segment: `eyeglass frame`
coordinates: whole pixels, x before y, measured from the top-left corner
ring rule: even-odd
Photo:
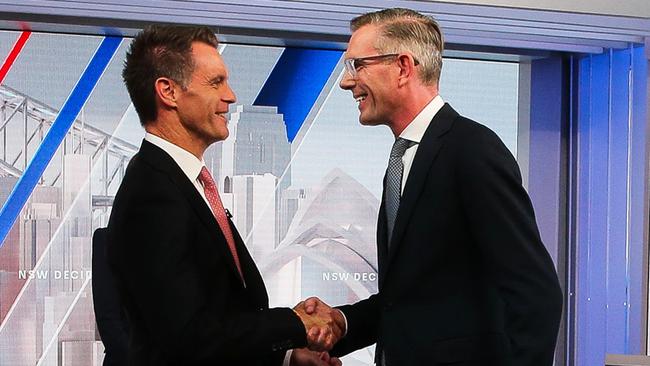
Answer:
[[[397,53],[390,53],[388,54],[383,54],[363,57],[357,58],[350,58],[344,59],[344,65],[347,73],[349,73],[354,79],[357,75],[357,68],[359,67],[366,66],[366,61],[380,60],[381,59],[391,57],[397,57],[401,54]],[[419,61],[414,57],[414,65],[419,65]],[[359,62],[363,63],[357,66],[355,64]]]

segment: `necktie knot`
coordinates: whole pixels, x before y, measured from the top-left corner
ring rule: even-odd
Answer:
[[[207,168],[204,165],[201,169],[199,176],[199,180],[206,186],[215,187],[216,185],[210,173]]]
[[[415,142],[405,139],[400,137],[396,139],[393,145],[390,153],[390,157],[396,157],[401,158],[404,154],[404,153],[407,149],[415,144]]]

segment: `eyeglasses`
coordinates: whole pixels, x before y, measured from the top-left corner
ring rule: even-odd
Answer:
[[[392,53],[390,54],[384,54],[365,57],[357,58],[349,58],[344,60],[344,64],[347,72],[354,78],[358,77],[357,76],[357,72],[360,68],[368,65],[372,61],[377,61],[389,58],[394,58],[400,55],[396,53]],[[417,65],[419,64],[418,60],[414,58],[414,64]]]

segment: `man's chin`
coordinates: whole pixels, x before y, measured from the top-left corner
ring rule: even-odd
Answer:
[[[222,141],[228,138],[230,133],[229,128],[228,130],[227,125],[223,125],[225,126],[217,126],[216,130],[212,132],[214,132],[214,136],[217,140],[218,141]]]
[[[359,120],[360,124],[364,126],[376,126],[380,124],[382,124],[381,123],[374,120],[375,119],[364,118],[361,116],[360,115]]]
[[[217,142],[226,140],[229,136],[229,133],[227,132],[224,134],[218,135],[216,140]]]
[[[210,136],[211,138],[211,144],[226,140],[228,138],[229,134],[228,130],[224,133],[215,133]]]

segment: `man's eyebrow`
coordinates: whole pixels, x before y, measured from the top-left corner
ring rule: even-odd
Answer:
[[[226,76],[224,75],[219,75],[214,77],[208,80],[212,84],[218,84],[222,82],[226,79]]]

